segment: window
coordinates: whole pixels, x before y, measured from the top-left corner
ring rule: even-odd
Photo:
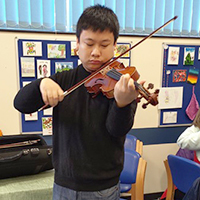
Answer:
[[[79,17],[86,7],[96,4],[104,5],[110,8],[117,14],[120,25],[120,34],[137,35],[147,35],[170,19],[177,15],[179,17],[175,21],[164,28],[156,35],[162,36],[195,37],[199,37],[200,11],[200,0],[0,0],[0,29],[17,30],[38,31],[61,32],[74,33],[76,29],[76,24]]]

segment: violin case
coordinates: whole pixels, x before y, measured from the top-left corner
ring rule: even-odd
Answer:
[[[47,144],[43,137],[39,135],[35,134],[22,134],[24,135],[1,136],[0,139],[0,179],[8,178],[13,177],[36,174],[48,170],[53,169],[52,160],[52,146]]]

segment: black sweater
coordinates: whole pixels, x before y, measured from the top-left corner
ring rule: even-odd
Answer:
[[[114,99],[107,99],[101,92],[96,98],[91,98],[91,95],[87,91],[83,84],[82,86],[74,91],[69,95],[53,109],[53,163],[55,170],[55,182],[59,185],[78,191],[95,191],[108,188],[118,183],[120,174],[123,168],[124,152],[123,146],[124,144],[125,136],[131,128],[133,124],[134,115],[136,110],[136,101],[123,108],[118,108]],[[37,79],[20,90],[16,96],[14,101],[14,105],[16,109],[23,113],[31,113],[36,111],[44,105],[39,88],[41,79]],[[89,74],[81,65],[72,70],[54,74],[50,77],[62,87],[63,91],[65,91],[81,80],[89,75]]]

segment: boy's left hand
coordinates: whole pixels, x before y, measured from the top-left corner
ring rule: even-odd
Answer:
[[[124,107],[129,104],[138,97],[139,93],[138,92],[135,88],[134,81],[130,76],[129,74],[126,74],[121,76],[119,81],[116,84],[114,88],[114,97],[116,101],[118,107]]]

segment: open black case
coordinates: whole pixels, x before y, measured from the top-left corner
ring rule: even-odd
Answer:
[[[13,177],[36,174],[40,172],[48,170],[53,169],[52,160],[52,146],[47,144],[43,137],[39,135],[35,134],[25,134],[21,135],[4,136],[0,137],[0,179],[8,178]]]

